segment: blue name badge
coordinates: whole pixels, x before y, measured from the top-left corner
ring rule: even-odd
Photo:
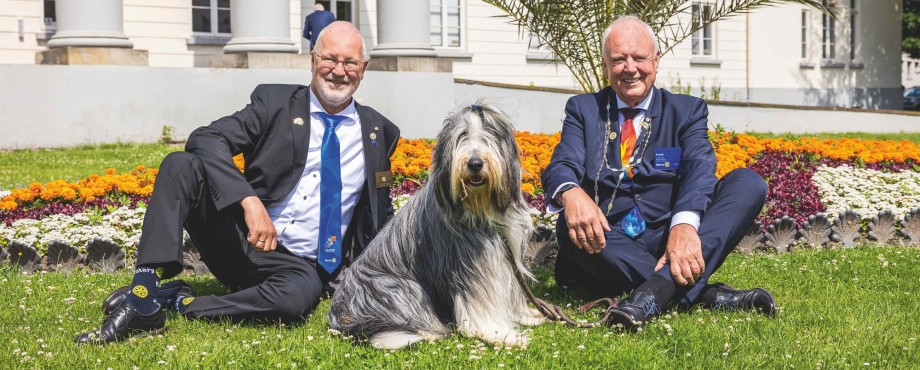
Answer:
[[[678,169],[682,151],[680,147],[675,147],[671,148],[654,148],[654,169],[667,171],[672,170],[676,170]]]

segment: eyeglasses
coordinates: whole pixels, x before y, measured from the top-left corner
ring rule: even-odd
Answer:
[[[334,58],[330,57],[322,56],[318,54],[314,53],[315,56],[319,57],[319,66],[325,68],[334,69],[340,62],[343,66],[344,70],[350,72],[354,72],[360,70],[364,63],[363,61],[351,59],[342,60],[338,60]]]
[[[643,57],[621,57],[615,58],[610,60],[610,65],[615,68],[625,66],[629,58],[636,64],[643,64],[647,62],[651,61],[655,58]]]

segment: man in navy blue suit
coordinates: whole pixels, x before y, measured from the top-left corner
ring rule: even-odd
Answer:
[[[303,37],[310,40],[310,50],[313,50],[320,32],[331,23],[336,21],[336,18],[334,14],[326,10],[322,4],[316,4],[314,8],[316,10],[307,16],[305,22],[303,33]]]
[[[549,211],[562,212],[556,224],[560,247],[556,268],[557,283],[584,287],[599,293],[617,295],[633,291],[613,310],[610,325],[636,330],[661,313],[661,309],[674,302],[685,308],[698,304],[708,308],[730,310],[753,309],[771,316],[775,311],[775,300],[765,289],[737,290],[723,284],[710,284],[708,280],[740,240],[764,204],[767,188],[762,178],[750,169],[735,169],[719,180],[715,177],[716,159],[707,135],[707,104],[699,98],[676,94],[654,87],[660,56],[653,30],[637,17],[625,16],[613,22],[603,35],[603,66],[610,85],[599,92],[575,96],[567,102],[561,140],[542,176],[543,186],[549,196]]]

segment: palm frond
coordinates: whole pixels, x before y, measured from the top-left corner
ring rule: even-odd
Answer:
[[[837,17],[841,12],[842,7],[841,0],[717,0],[710,3],[711,11],[701,15],[695,23],[692,18],[693,1],[681,0],[483,0],[487,3],[497,7],[507,14],[523,33],[525,29],[536,34],[554,54],[557,61],[567,66],[584,91],[597,91],[608,84],[602,66],[602,33],[612,21],[623,15],[635,15],[647,22],[656,33],[661,51],[665,54],[694,33],[711,23],[762,7],[785,3],[806,5]]]

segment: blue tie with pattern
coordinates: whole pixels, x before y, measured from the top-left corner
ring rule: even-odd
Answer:
[[[340,143],[335,131],[336,126],[346,118],[345,116],[330,115],[322,112],[318,113],[325,126],[325,130],[322,141],[321,154],[320,208],[318,251],[317,263],[330,274],[338,268],[342,261],[341,208],[342,188],[340,154]]]
[[[624,108],[620,110],[624,116],[624,121],[621,128],[621,157],[624,169],[631,161],[635,150],[640,150],[639,156],[645,153],[641,150],[637,145],[638,136],[633,126],[633,119],[642,110],[635,108]],[[643,233],[646,228],[646,223],[637,205],[635,205],[624,217],[621,221],[621,227],[625,234],[634,239],[638,236]],[[627,173],[628,177],[624,183],[630,184],[634,174],[634,168],[629,168]]]

